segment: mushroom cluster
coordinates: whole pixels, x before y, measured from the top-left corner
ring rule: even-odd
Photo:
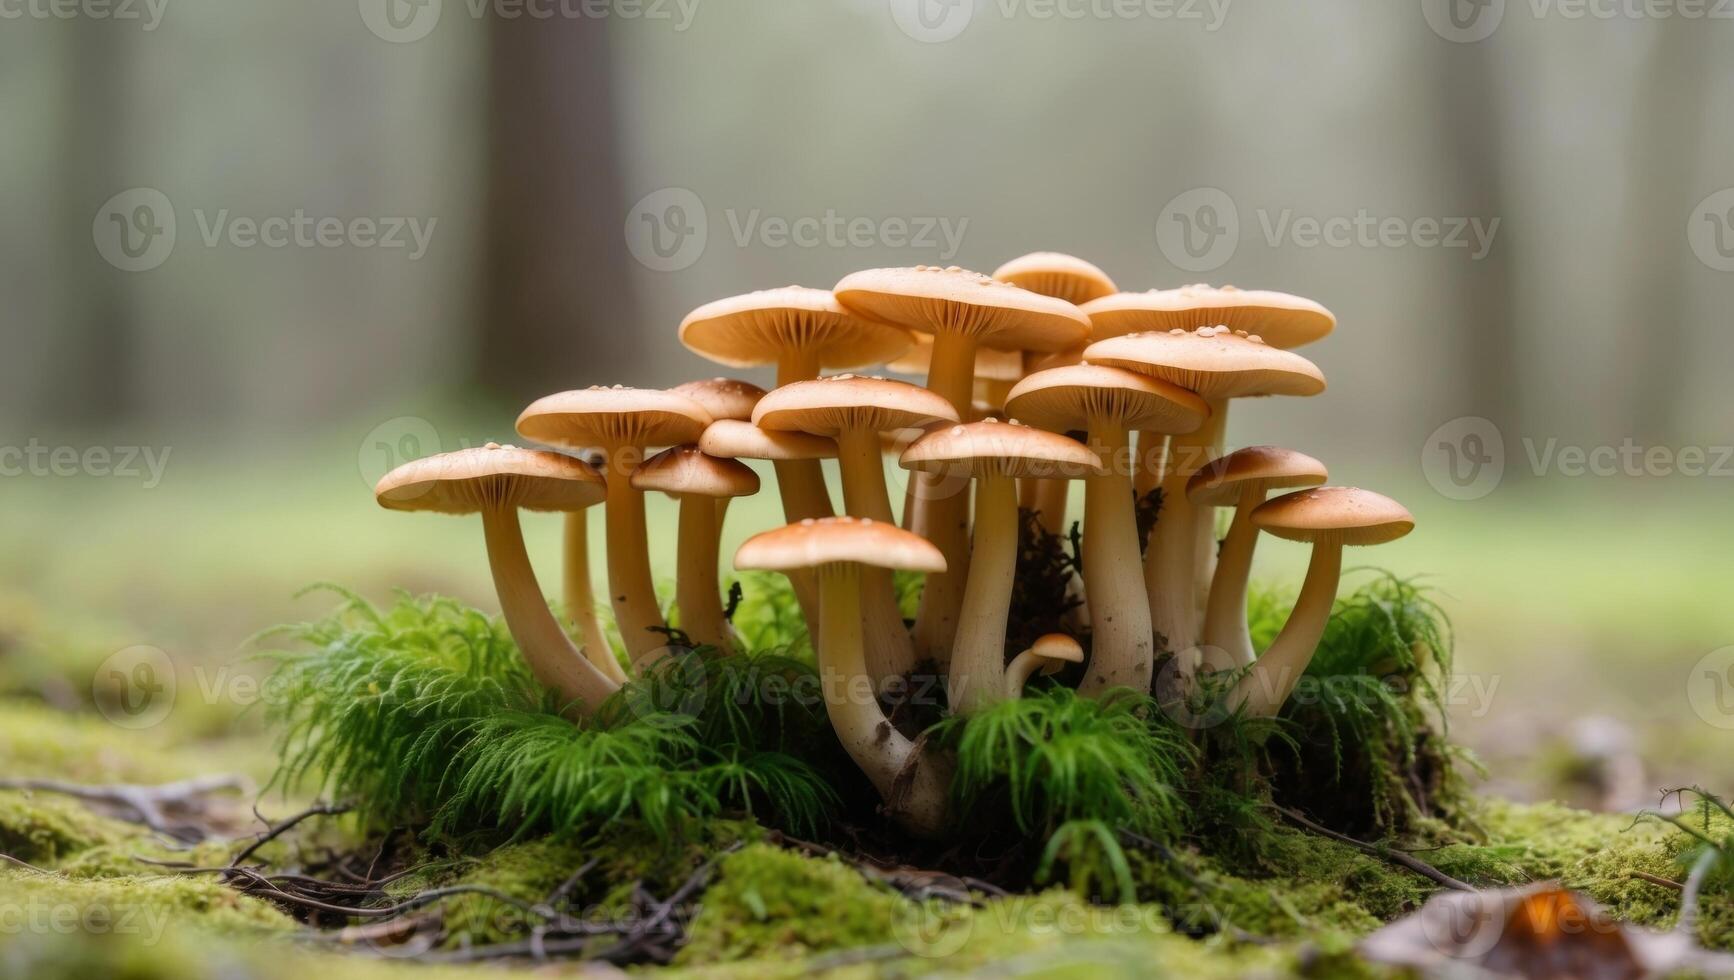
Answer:
[[[1205,671],[1232,672],[1228,706],[1252,716],[1276,715],[1308,666],[1335,602],[1343,548],[1388,542],[1410,531],[1414,519],[1396,502],[1367,490],[1327,486],[1325,465],[1303,453],[1263,445],[1227,452],[1227,415],[1232,398],[1318,395],[1325,376],[1293,348],[1328,336],[1336,318],[1319,303],[1282,293],[1203,285],[1124,293],[1097,267],[1073,256],[1039,252],[1004,264],[992,277],[954,267],[877,268],[848,275],[831,290],[790,286],[719,300],[694,310],[678,328],[687,349],[731,368],[776,365],[774,390],[723,378],[663,390],[598,386],[541,397],[517,418],[518,435],[560,452],[491,445],[408,463],[378,484],[378,503],[392,509],[481,514],[504,618],[534,673],[582,721],[623,684],[681,650],[675,636],[726,655],[744,652],[721,603],[719,539],[730,499],[758,492],[760,478],[742,460],[771,462],[785,524],[747,539],[732,566],[786,574],[810,627],[828,715],[844,748],[884,800],[886,813],[915,834],[944,830],[950,762],[887,708],[887,696],[912,674],[929,669],[943,679],[948,710],[964,717],[1021,694],[1032,675],[1066,674],[1086,697],[1125,687],[1150,693],[1159,661],[1173,657],[1184,685]],[[1080,624],[1015,651],[1006,647],[1019,561],[1020,509],[1051,534],[1066,529],[1072,480],[1082,480]],[[1270,649],[1257,656],[1246,625],[1247,583],[1259,532],[1311,545],[1312,560],[1295,608]],[[564,599],[572,630],[556,621],[530,568],[516,514],[520,508],[567,514]],[[671,631],[653,590],[644,493],[663,492],[679,501],[677,624]],[[617,659],[595,614],[584,510],[605,506],[607,595],[630,666]],[[898,570],[926,576],[915,621],[902,619],[892,576]],[[910,475],[898,510],[887,479],[886,452]],[[925,384],[850,373],[875,365],[925,377]],[[1159,505],[1147,540],[1141,540],[1138,503]],[[1225,540],[1217,542],[1217,507],[1233,509]],[[828,486],[822,460],[835,460],[840,503]]]

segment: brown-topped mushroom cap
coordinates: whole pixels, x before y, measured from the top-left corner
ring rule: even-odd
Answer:
[[[841,306],[831,291],[791,285],[718,300],[694,310],[681,323],[678,334],[683,345],[708,359],[734,367],[749,367],[777,362],[786,351],[812,352],[821,366],[828,369],[851,369],[885,362],[902,354],[913,342],[907,330],[860,316]]]
[[[526,438],[567,448],[591,448],[667,446],[695,442],[713,419],[698,402],[686,396],[663,390],[600,386],[549,395],[537,400],[524,410],[517,421],[517,431]]]
[[[1322,462],[1305,454],[1273,446],[1255,446],[1241,449],[1212,461],[1187,481],[1187,496],[1192,502],[1205,506],[1235,505],[1245,485],[1256,483],[1272,490],[1316,486],[1328,479],[1328,471]]]
[[[780,461],[829,459],[837,457],[837,447],[834,440],[801,432],[763,430],[748,421],[725,419],[715,422],[705,430],[698,443],[699,450],[720,458]]]
[[[604,479],[596,469],[579,460],[561,454],[489,443],[485,446],[435,455],[405,464],[385,476],[375,487],[376,501],[384,508],[402,511],[425,511],[452,514],[474,514],[494,505],[541,512],[579,511],[601,502],[605,493]]]
[[[891,524],[850,517],[833,517],[815,520],[811,519],[756,535],[743,544],[736,554],[735,567],[745,570],[790,571],[839,563],[852,563],[889,569],[936,573],[945,571],[945,561],[938,549],[921,537]]]
[[[973,475],[1024,478],[1077,478],[1101,471],[1101,460],[1084,445],[1068,437],[1017,423],[990,419],[974,423],[937,428],[920,438],[901,455],[900,464],[907,469],[950,473],[967,472]]]
[[[715,379],[690,381],[674,387],[671,391],[685,396],[700,404],[714,420],[745,420],[750,419],[753,408],[766,393],[765,389],[741,380],[719,377]]]
[[[1114,293],[1118,287],[1104,271],[1090,262],[1068,254],[1053,252],[1034,252],[1009,261],[994,272],[993,278],[1019,286],[1027,290],[1079,305]]]
[[[1395,540],[1408,534],[1414,527],[1413,515],[1399,503],[1378,493],[1350,487],[1322,487],[1298,491],[1272,499],[1253,511],[1252,520],[1264,531],[1289,540],[1311,543],[1334,540],[1353,546],[1375,545]]]
[[[923,427],[940,421],[960,421],[951,405],[942,397],[926,389],[902,381],[853,375],[839,375],[782,386],[761,400],[754,413],[753,424],[768,430],[794,431],[833,437],[850,429],[869,429],[876,432]]]
[[[1114,419],[1124,428],[1178,434],[1196,431],[1209,416],[1209,408],[1199,396],[1173,384],[1122,369],[1091,364],[1084,364],[1049,369],[1029,376],[1013,388],[1007,400],[1007,413],[1037,426],[1056,431],[1070,431],[1083,428],[1091,418]]]
[[[1333,332],[1337,319],[1328,309],[1312,300],[1287,293],[1196,284],[1173,289],[1115,294],[1091,301],[1084,310],[1091,318],[1096,340],[1133,333],[1177,329],[1191,331],[1202,326],[1226,325],[1231,329],[1259,335],[1270,345],[1285,350],[1313,342]]]
[[[982,346],[1005,350],[1054,351],[1076,344],[1088,335],[1089,321],[1074,305],[959,268],[921,267],[864,270],[845,277],[834,290],[840,304],[863,315],[923,333],[956,332],[973,338]]]
[[[1255,335],[1241,336],[1224,327],[1206,327],[1190,332],[1180,330],[1132,334],[1094,342],[1083,353],[1087,362],[1124,368],[1167,381],[1212,400],[1267,395],[1313,396],[1326,388],[1324,376],[1313,363],[1299,355],[1267,345]]]
[[[693,495],[722,498],[753,495],[759,491],[760,479],[750,468],[732,459],[714,457],[701,452],[697,447],[688,445],[671,448],[648,459],[636,469],[631,478],[632,487],[644,491],[659,491],[673,495]]]
[[[1083,650],[1077,640],[1066,634],[1052,633],[1041,636],[1028,648],[1039,658],[1057,663],[1084,663]]]

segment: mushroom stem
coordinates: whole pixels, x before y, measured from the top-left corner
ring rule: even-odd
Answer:
[[[589,663],[573,644],[548,607],[528,557],[516,507],[496,505],[483,509],[483,523],[488,556],[497,594],[507,626],[533,674],[541,684],[557,693],[566,704],[565,712],[574,719],[587,718],[619,687]]]
[[[1071,480],[1050,478],[1031,481],[1035,484],[1035,500],[1032,508],[1040,513],[1040,523],[1047,533],[1063,538],[1067,534],[1066,518]]]
[[[584,655],[605,676],[617,683],[625,683],[626,676],[616,657],[597,616],[592,581],[588,540],[588,511],[566,513],[564,540],[564,599],[568,616],[581,631]]]
[[[666,654],[667,638],[661,631],[666,625],[656,599],[649,561],[644,497],[642,492],[633,488],[628,477],[631,467],[620,465],[613,457],[625,448],[610,454],[612,470],[607,481],[605,512],[610,597],[618,628],[634,666],[640,671]]]
[[[1326,629],[1339,586],[1343,545],[1340,539],[1315,542],[1304,582],[1295,606],[1276,639],[1229,695],[1231,708],[1245,708],[1248,717],[1274,717],[1303,676]]]
[[[885,801],[885,812],[911,833],[925,837],[938,837],[945,828],[949,774],[940,760],[900,733],[883,713],[868,675],[861,623],[861,567],[848,562],[823,566],[819,571],[821,595],[821,622],[817,657],[828,716],[843,746]]]
[[[1140,502],[1163,483],[1168,435],[1159,432],[1141,431],[1138,437],[1137,470],[1133,480],[1136,499]]]
[[[927,576],[914,629],[915,645],[919,654],[948,664],[957,629],[969,567],[968,491],[947,485],[947,474],[921,473],[916,476],[918,486],[914,503],[918,512],[912,523],[945,555],[947,571]],[[976,345],[974,337],[949,329],[935,334],[927,387],[949,401],[960,419],[970,418]]]
[[[1008,696],[1004,646],[1018,550],[1016,480],[1003,476],[982,476],[976,481],[974,537],[971,555],[971,572],[966,587],[959,628],[949,667],[948,696],[953,713],[968,715]]]
[[[861,571],[866,651],[868,666],[866,673],[879,691],[888,679],[904,676],[914,669],[916,659],[913,644],[898,607],[893,574],[889,569],[868,568]],[[846,513],[852,516],[894,525],[878,434],[867,428],[852,428],[839,432],[837,442]]]
[[[1045,662],[1032,648],[1018,654],[1005,669],[1003,688],[1005,699],[1015,699],[1020,697],[1029,679]]]
[[[1144,568],[1152,627],[1162,640],[1166,652],[1178,654],[1192,649],[1199,641],[1199,604],[1195,579],[1200,537],[1199,527],[1201,509],[1208,519],[1214,511],[1192,505],[1186,494],[1187,480],[1210,459],[1210,448],[1216,444],[1226,404],[1221,400],[1210,400],[1211,415],[1200,429],[1191,434],[1171,436],[1162,484],[1163,495],[1161,509],[1145,553]]]
[[[1263,484],[1249,484],[1242,490],[1228,534],[1224,541],[1209,593],[1203,635],[1207,665],[1216,670],[1241,668],[1254,662],[1254,653],[1247,617],[1247,596],[1250,572],[1259,531],[1251,519],[1251,513],[1266,498]]]
[[[1089,429],[1090,443],[1105,464],[1104,474],[1085,477],[1085,514],[1082,540],[1085,589],[1093,631],[1091,659],[1079,693],[1096,697],[1116,686],[1127,686],[1146,693],[1151,687],[1153,664],[1151,616],[1136,570],[1139,566],[1135,508],[1131,493],[1131,478],[1123,467],[1130,440],[1127,431],[1116,423],[1092,420]]]
[[[680,498],[678,575],[676,599],[680,615],[681,629],[698,644],[711,646],[726,655],[735,651],[721,604],[718,570],[720,529],[716,499],[696,494],[683,494]]]
[[[816,460],[773,461],[775,473],[786,519],[790,523],[833,516],[834,510],[820,462]],[[819,377],[821,365],[816,352],[804,349],[793,349],[782,352],[777,365],[777,387]],[[814,575],[804,572],[795,572],[788,577],[811,635],[815,634],[818,621],[818,589]]]

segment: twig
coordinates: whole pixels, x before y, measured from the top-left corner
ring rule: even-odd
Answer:
[[[346,813],[351,809],[348,804],[317,804],[286,819],[274,826],[266,821],[268,830],[255,841],[236,855],[230,862],[231,867],[237,866],[265,845],[305,820],[318,815],[336,815]]]
[[[237,775],[211,775],[154,786],[129,784],[89,785],[49,779],[0,779],[0,789],[26,790],[55,793],[117,808],[133,815],[134,821],[183,842],[188,841],[187,831],[197,834],[190,840],[200,840],[207,836],[203,828],[187,824],[172,824],[164,812],[164,806],[190,807],[200,798],[222,790],[242,790],[250,784],[245,777]]]
[[[1638,870],[1628,871],[1628,876],[1634,879],[1643,881],[1657,886],[1679,891],[1683,890],[1685,886],[1680,882],[1661,876]]]
[[[1474,886],[1451,876],[1408,854],[1378,845],[1360,841],[1327,828],[1291,809],[1269,804],[1278,812],[1305,828],[1328,838],[1382,858],[1423,876],[1444,887],[1467,892],[1475,892]]]
[[[51,876],[55,873],[38,867],[20,859],[4,853],[0,853],[0,860],[27,870],[41,874]]]

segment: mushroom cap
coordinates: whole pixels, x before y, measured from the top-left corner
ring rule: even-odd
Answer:
[[[907,330],[860,316],[841,306],[831,291],[791,285],[718,300],[695,309],[680,323],[679,338],[685,346],[708,359],[736,368],[775,363],[785,351],[812,351],[822,367],[829,369],[851,369],[884,362],[902,354],[913,342]]]
[[[1179,329],[1190,331],[1205,325],[1227,325],[1230,329],[1258,335],[1274,348],[1289,349],[1319,340],[1333,331],[1337,319],[1328,309],[1313,300],[1282,292],[1193,284],[1174,289],[1121,293],[1091,301],[1084,310],[1092,319],[1094,338],[1105,339],[1130,333]]]
[[[663,390],[600,386],[545,396],[524,409],[517,422],[517,431],[527,439],[567,448],[599,448],[665,446],[695,442],[713,419],[701,404],[683,395]]]
[[[378,504],[389,510],[468,514],[496,505],[543,512],[579,511],[599,503],[605,495],[605,479],[595,468],[580,460],[558,453],[491,444],[440,454],[402,464],[381,479],[374,490]]]
[[[749,467],[734,460],[709,456],[690,444],[668,449],[644,461],[631,475],[631,486],[642,491],[660,491],[674,496],[689,495],[723,498],[753,495],[759,491],[760,479]]]
[[[763,430],[748,421],[723,419],[715,422],[705,430],[698,443],[698,448],[706,454],[721,458],[785,461],[836,458],[837,450],[834,440],[801,432]]]
[[[978,349],[974,367],[974,378],[978,380],[1014,382],[1024,377],[1021,351]],[[915,344],[902,356],[886,364],[886,370],[897,374],[924,376],[929,374],[934,341],[930,334],[915,334]]]
[[[1098,456],[1081,443],[1066,436],[1012,422],[990,419],[972,423],[935,428],[912,444],[901,456],[900,463],[904,468],[929,472],[954,473],[967,472],[974,477],[1056,478],[1067,479],[1100,473],[1103,465]]]
[[[744,570],[791,571],[841,563],[852,563],[896,570],[940,573],[946,569],[946,560],[938,548],[925,539],[893,524],[851,517],[831,517],[810,519],[758,534],[744,542],[736,554],[734,567]]]
[[[1078,305],[1115,293],[1117,288],[1112,279],[1096,265],[1072,255],[1054,252],[1035,252],[1010,260],[993,273],[993,278],[1016,285],[1030,291]]]
[[[1305,454],[1273,446],[1254,446],[1244,448],[1212,460],[1188,480],[1186,492],[1191,502],[1203,506],[1231,506],[1237,503],[1243,489],[1249,484],[1260,484],[1266,489],[1284,489],[1321,485],[1328,479],[1328,470],[1322,462]]]
[[[1043,673],[1056,672],[1065,663],[1084,663],[1084,654],[1081,646],[1076,639],[1066,634],[1058,633],[1050,633],[1037,638],[1029,649],[1034,655],[1047,663]]]
[[[1007,399],[1006,412],[1042,428],[1062,432],[1086,428],[1092,418],[1113,420],[1124,428],[1180,435],[1198,430],[1210,415],[1210,408],[1200,396],[1168,382],[1117,368],[1089,363],[1049,369],[1029,376],[1013,388]]]
[[[1255,336],[1240,336],[1223,327],[1204,327],[1190,332],[1179,330],[1130,334],[1092,343],[1085,351],[1086,362],[1116,366],[1176,384],[1209,399],[1278,395],[1312,396],[1326,389],[1325,377],[1311,361],[1294,353],[1268,346]]]
[[[1052,351],[1075,345],[1089,334],[1089,319],[1072,304],[956,267],[919,267],[864,270],[847,276],[834,287],[838,301],[848,308],[873,319],[898,324],[920,333],[958,332],[972,337],[984,347],[1005,350]]]
[[[1364,489],[1345,487],[1322,487],[1298,491],[1272,499],[1253,511],[1252,520],[1260,529],[1285,539],[1313,543],[1335,540],[1345,545],[1375,545],[1395,540],[1408,534],[1414,528],[1414,518],[1408,510],[1392,499]]]
[[[853,375],[838,375],[786,385],[766,395],[755,410],[753,424],[768,430],[795,431],[834,438],[846,430],[863,428],[878,432],[923,427],[942,421],[959,422],[956,411],[943,396],[904,381]]]
[[[712,379],[686,382],[668,390],[687,397],[700,404],[714,420],[745,420],[750,419],[753,408],[766,393],[765,389],[741,380],[720,377]]]

